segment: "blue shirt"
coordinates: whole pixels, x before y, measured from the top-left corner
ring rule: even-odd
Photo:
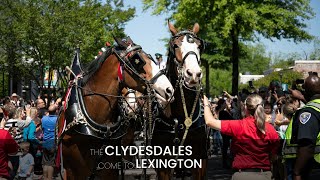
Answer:
[[[30,174],[31,176],[32,172],[29,172],[29,169],[31,168],[29,167],[34,165],[34,160],[33,156],[29,153],[26,154],[21,156],[20,155],[19,162],[20,169],[19,176],[22,177],[27,177],[27,176],[28,171]]]
[[[23,141],[28,141],[28,135],[30,127],[31,125],[32,127],[32,121],[27,128],[26,126],[23,130]]]
[[[40,142],[36,137],[35,135],[36,131],[36,125],[33,120],[32,120],[29,126],[23,129],[23,137],[24,141],[28,141],[32,143],[33,144],[37,145],[41,143]]]
[[[45,116],[42,118],[42,122],[43,138],[43,147],[47,149],[52,149],[54,147],[55,129],[57,118],[57,116],[55,115],[48,115],[50,116]]]

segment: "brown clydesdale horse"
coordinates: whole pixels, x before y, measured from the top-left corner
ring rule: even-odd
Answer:
[[[121,94],[121,90],[126,87],[136,90],[149,96],[156,97],[162,101],[168,101],[174,93],[172,85],[164,74],[157,67],[151,59],[149,55],[144,52],[140,46],[133,43],[129,37],[123,40],[116,39],[117,45],[105,48],[103,53],[96,58],[88,67],[84,72],[80,71],[69,83],[69,89],[66,95],[66,104],[64,108],[60,113],[56,130],[56,141],[58,145],[58,155],[61,155],[61,164],[66,171],[64,175],[66,179],[72,179],[76,180],[87,179],[109,179],[114,180],[118,179],[121,157],[120,155],[107,156],[105,152],[105,147],[110,146],[121,146],[121,139],[126,133],[129,123],[121,120],[121,108],[118,102],[122,98]]]
[[[177,31],[175,27],[169,22],[167,23],[172,34],[169,44],[169,52],[166,70],[167,70],[167,76],[175,89],[174,98],[176,99],[170,104],[171,114],[170,118],[160,118],[156,122],[152,139],[152,145],[163,146],[176,146],[192,146],[192,155],[187,157],[187,155],[178,157],[174,156],[161,157],[163,158],[170,159],[176,158],[183,159],[202,160],[202,166],[199,168],[194,168],[189,171],[186,168],[176,169],[174,173],[173,170],[164,168],[155,169],[159,180],[166,180],[171,179],[174,175],[177,176],[183,177],[192,175],[192,179],[197,180],[202,180],[206,178],[207,158],[207,131],[203,117],[203,110],[200,96],[202,72],[200,66],[200,53],[204,46],[204,42],[196,36],[199,30],[199,26],[196,22],[192,30],[181,31]],[[157,159],[160,157],[153,157]]]

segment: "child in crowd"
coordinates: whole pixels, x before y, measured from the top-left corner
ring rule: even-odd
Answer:
[[[275,118],[275,112],[273,111],[273,107],[271,103],[267,102],[264,103],[264,108],[266,120],[265,121],[271,124],[274,124]]]
[[[33,169],[34,165],[34,160],[33,156],[29,153],[30,143],[28,142],[23,142],[19,144],[22,151],[22,154],[19,159],[19,165],[17,173],[18,174],[18,178],[24,180],[32,180]]]

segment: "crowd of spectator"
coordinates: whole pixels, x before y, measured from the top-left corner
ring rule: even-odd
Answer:
[[[247,98],[256,95],[262,98],[261,106],[262,106],[266,123],[270,124],[277,133],[278,134],[281,146],[278,147],[277,155],[279,155],[277,161],[273,162],[272,166],[273,170],[273,179],[292,179],[293,167],[294,164],[291,159],[287,159],[281,160],[281,148],[285,140],[285,133],[289,123],[294,113],[300,108],[304,106],[306,102],[301,97],[301,92],[294,87],[284,90],[279,82],[273,80],[268,87],[265,86],[257,88],[253,90],[244,89],[237,95],[233,96],[224,90],[220,96],[213,98],[209,98],[210,107],[213,114],[217,114],[217,116],[222,122],[225,120],[239,120],[247,117],[244,109]],[[234,162],[234,147],[229,148],[232,141],[240,137],[231,138],[231,133],[223,132],[218,128],[213,128],[211,131],[212,143],[211,154],[222,154],[222,166],[226,169],[231,169]]]
[[[236,95],[232,96],[228,92],[224,91],[219,97],[207,99],[204,97],[205,117],[207,125],[213,128],[212,134],[214,147],[212,153],[216,153],[221,149],[223,168],[230,169],[231,167],[244,170],[246,169],[257,170],[265,172],[264,176],[272,178],[268,171],[272,171],[272,177],[275,179],[286,179],[291,180],[293,176],[294,161],[291,158],[282,160],[281,143],[285,143],[286,135],[286,131],[295,112],[301,108],[307,103],[301,92],[294,87],[290,89],[283,89],[279,82],[272,81],[268,87],[260,87],[254,90],[244,89]],[[60,97],[54,101],[39,97],[36,101],[30,101],[26,102],[15,93],[8,97],[3,98],[0,110],[0,179],[34,179],[37,177],[40,179],[52,179],[54,175],[55,165],[55,128],[57,120],[57,114],[63,103]],[[272,162],[263,158],[271,154],[278,155],[276,160],[271,158]],[[245,154],[252,149],[257,151],[250,156],[245,156]],[[237,172],[234,176],[241,180],[243,174]],[[243,168],[244,163],[244,159],[248,160],[247,166],[254,165],[251,167]],[[254,160],[259,164],[258,168],[255,168]],[[254,141],[249,141],[252,136]],[[242,140],[247,138],[248,142]],[[208,114],[208,111],[212,113],[212,115]],[[266,137],[270,138],[268,140],[264,139]],[[210,109],[206,110],[207,105]],[[271,169],[268,167],[272,164]]]
[[[1,100],[0,117],[1,121],[0,130],[0,179],[53,179],[55,167],[55,157],[54,153],[56,150],[54,144],[55,126],[56,124],[58,111],[62,104],[61,97],[55,100],[39,97],[34,101],[26,101],[14,92],[10,97],[5,97]]]

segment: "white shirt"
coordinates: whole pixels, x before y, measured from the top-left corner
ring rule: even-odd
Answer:
[[[156,62],[159,64],[157,64],[160,70],[167,68],[166,67],[167,60],[163,59],[162,60],[160,63],[160,65],[158,61]]]

